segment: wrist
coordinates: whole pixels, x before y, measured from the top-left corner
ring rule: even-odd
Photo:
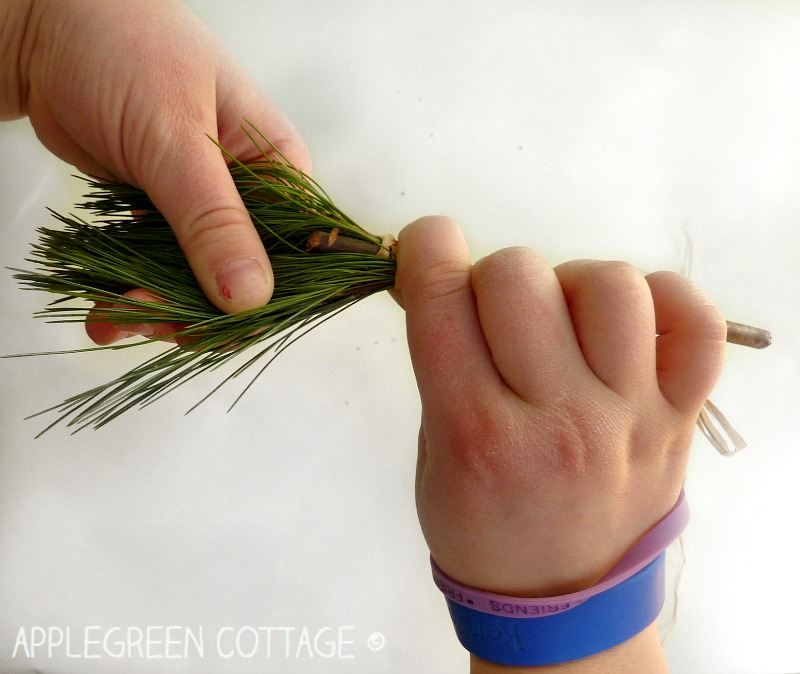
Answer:
[[[464,586],[445,575],[432,559],[432,566],[435,583],[445,596],[457,635],[463,646],[478,659],[518,667],[547,667],[585,660],[616,649],[651,628],[663,606],[665,590],[664,568],[665,550],[686,526],[689,516],[685,495],[681,491],[681,496],[671,511],[628,551],[603,579],[590,589],[560,596],[534,599],[500,595]]]
[[[26,115],[26,107],[28,83],[25,52],[25,48],[32,21],[34,0],[8,0],[0,4],[0,121],[18,118]]]

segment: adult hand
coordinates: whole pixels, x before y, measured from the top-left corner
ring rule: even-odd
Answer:
[[[5,118],[27,114],[40,140],[54,153],[87,174],[126,182],[144,189],[170,223],[199,282],[210,301],[225,312],[237,312],[266,304],[272,294],[273,282],[269,260],[227,170],[225,157],[205,135],[211,135],[243,162],[259,156],[241,129],[244,118],[254,123],[290,161],[307,172],[311,169],[307,149],[287,117],[267,98],[204,25],[178,0],[18,0],[6,8],[19,33],[18,80],[11,99],[1,102],[0,111]],[[107,323],[89,322],[86,329],[97,343],[108,343],[125,334]],[[151,334],[154,326],[139,326],[142,333]]]
[[[588,588],[601,579],[632,545],[675,505],[682,485],[697,416],[722,368],[726,329],[723,317],[685,276],[664,272],[644,276],[628,264],[576,260],[553,268],[535,252],[521,248],[502,250],[471,266],[468,250],[455,223],[442,217],[417,221],[400,232],[398,247],[398,293],[406,311],[409,346],[422,401],[416,493],[420,523],[434,560],[445,573],[464,585],[501,594],[524,597],[552,596]]]

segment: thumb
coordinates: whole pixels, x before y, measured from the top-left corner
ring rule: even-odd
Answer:
[[[143,186],[156,207],[169,222],[186,257],[199,283],[209,300],[223,312],[233,313],[261,307],[268,302],[273,292],[274,282],[270,263],[260,238],[243,203],[221,152],[203,133],[199,132],[190,139],[183,140],[179,150],[164,153],[164,159],[155,174],[156,178]]]

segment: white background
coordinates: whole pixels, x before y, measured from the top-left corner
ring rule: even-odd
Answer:
[[[693,246],[692,276],[731,319],[771,328],[776,343],[763,353],[730,346],[727,367],[713,399],[751,445],[736,458],[723,459],[698,435],[686,485],[694,515],[684,539],[686,561],[678,588],[678,614],[665,646],[674,672],[681,674],[800,672],[798,477],[800,241],[800,5],[792,2],[671,2],[375,1],[196,2],[190,3],[293,119],[313,152],[315,176],[343,209],[372,232],[395,231],[422,214],[443,213],[459,219],[476,258],[509,244],[535,247],[555,263],[577,257],[629,260],[644,270],[683,269],[688,238]],[[377,296],[339,316],[284,354],[231,414],[224,413],[235,391],[224,392],[187,417],[182,414],[213,382],[200,380],[146,411],[131,413],[103,430],[70,435],[61,427],[34,441],[43,422],[22,417],[123,372],[142,358],[135,351],[0,361],[0,671],[66,674],[133,672],[465,673],[467,657],[455,640],[443,601],[431,582],[412,498],[419,407],[404,339],[403,315],[387,296]],[[68,211],[80,194],[70,169],[40,148],[26,120],[0,126],[0,266],[22,266],[37,226],[53,224],[44,208]],[[32,625],[70,627],[77,639],[87,626],[187,626],[208,635],[205,658],[163,660],[11,657],[18,630]],[[212,636],[222,626],[351,627],[353,659],[265,657],[221,659],[212,652]],[[0,284],[1,354],[89,346],[80,326],[47,325],[30,317],[48,298],[19,290],[4,268]],[[365,644],[372,631],[384,634],[387,645],[374,653]]]

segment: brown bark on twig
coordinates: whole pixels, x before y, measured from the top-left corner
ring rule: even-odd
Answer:
[[[318,253],[329,253],[338,252],[377,255],[386,252],[381,244],[369,242],[344,236],[340,236],[338,228],[334,228],[331,232],[315,231],[307,239],[306,249],[311,252]],[[762,349],[770,345],[772,340],[771,334],[766,330],[738,323],[727,321],[727,342],[758,349]],[[394,248],[393,243],[389,248],[391,254]]]
[[[319,253],[336,252],[357,253],[373,255],[377,255],[381,249],[380,244],[338,235],[338,229],[335,229],[330,233],[319,231],[315,231],[308,237],[306,249],[311,252]]]
[[[772,341],[771,335],[768,331],[755,327],[729,321],[727,321],[727,342],[758,349],[762,349],[770,345]]]

